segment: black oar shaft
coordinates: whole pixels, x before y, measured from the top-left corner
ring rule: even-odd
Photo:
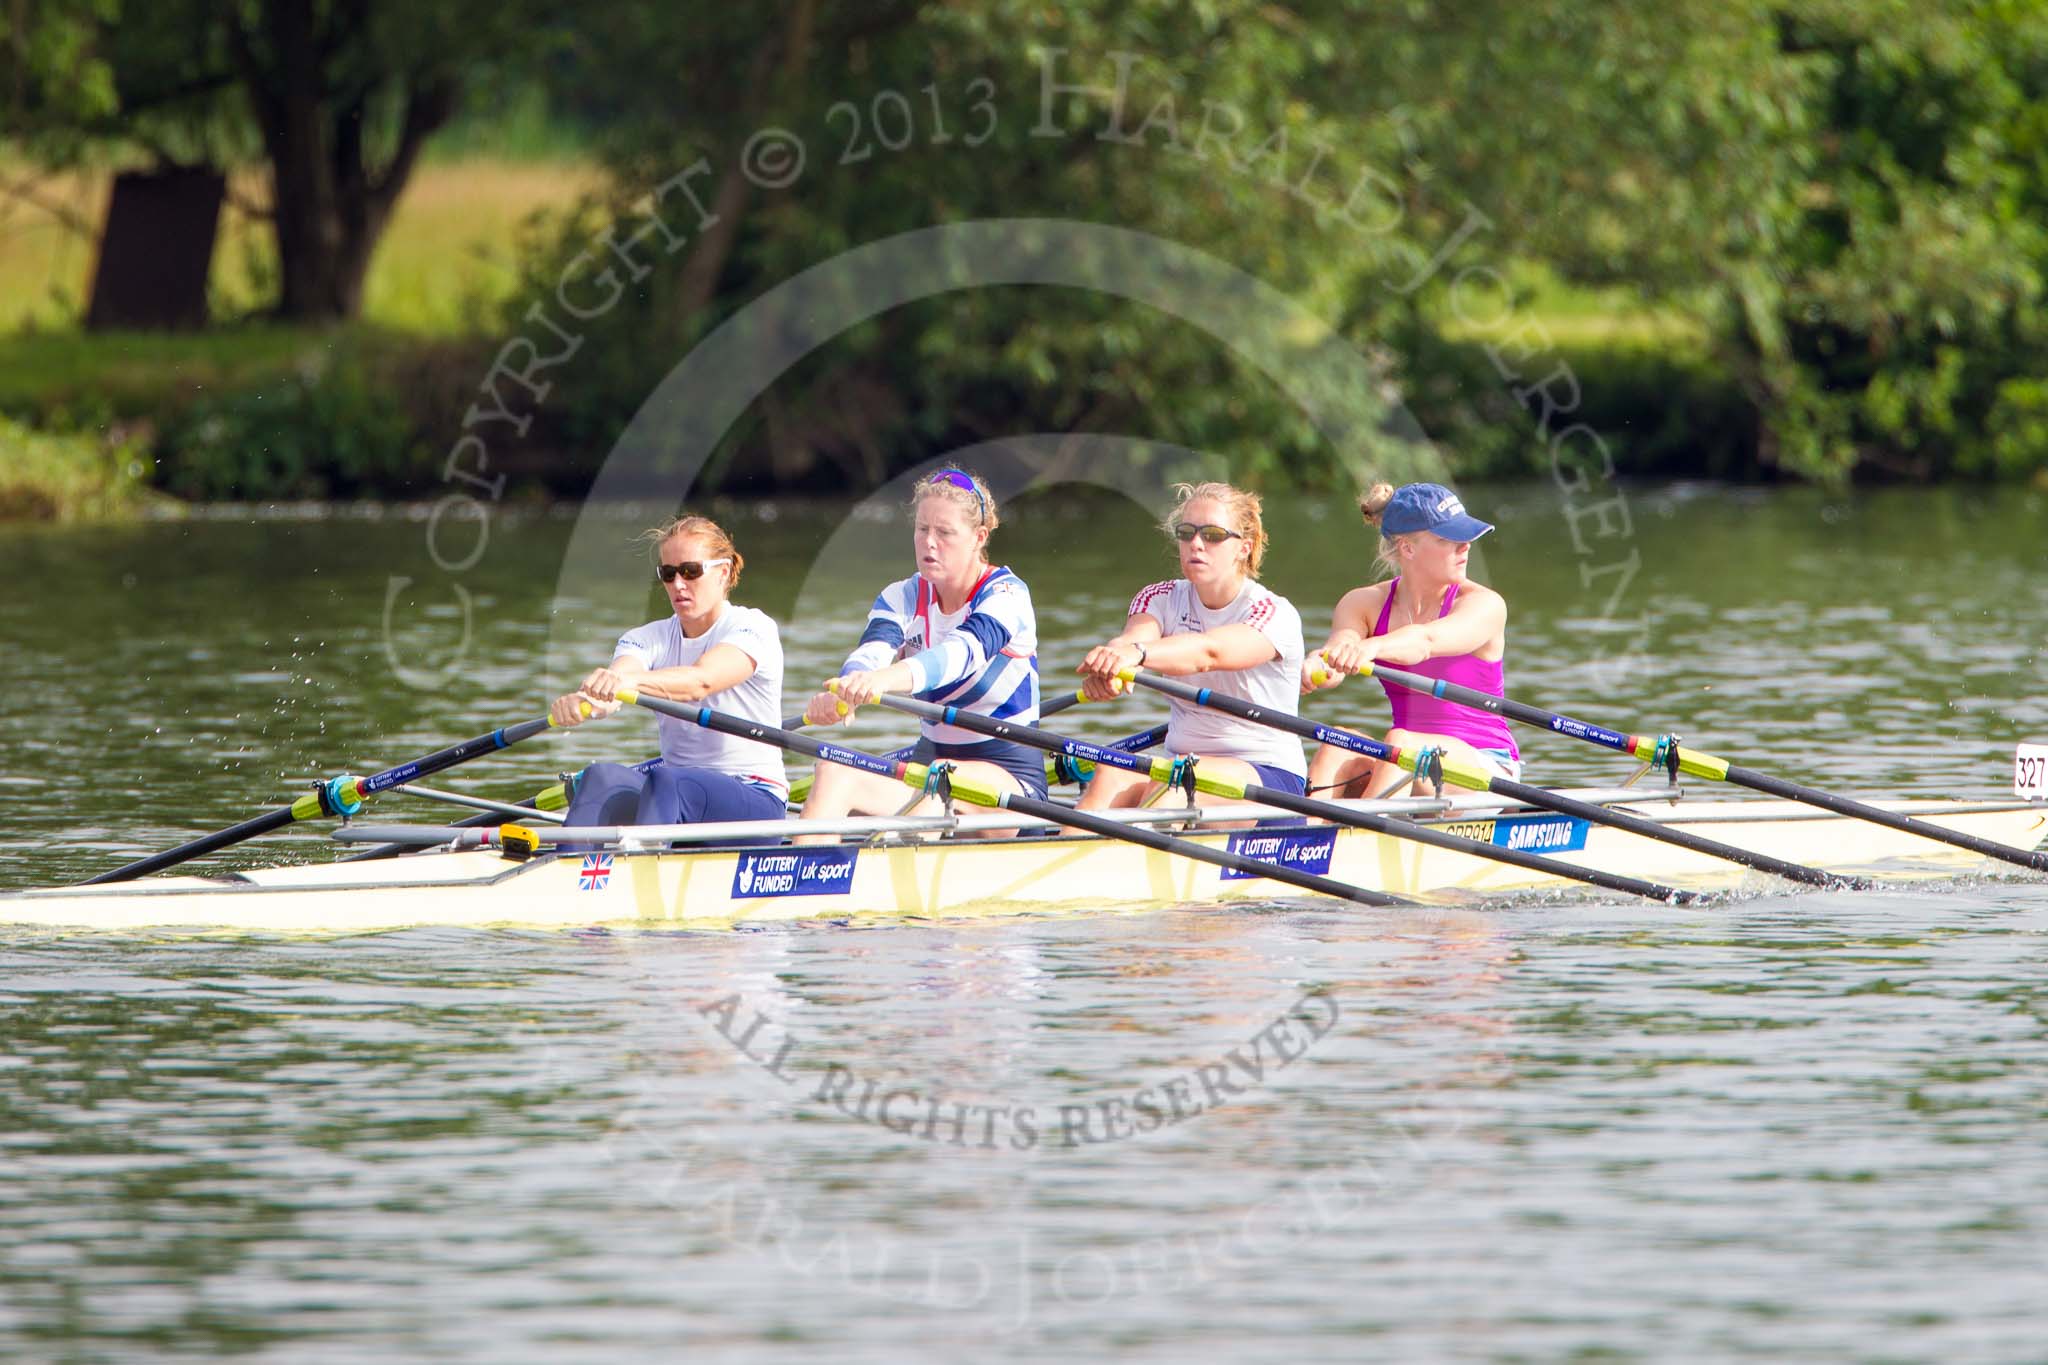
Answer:
[[[2015,864],[2035,870],[2048,871],[2048,854],[2037,850],[2023,850],[1958,831],[1946,829],[1929,822],[1788,781],[1730,763],[1726,780],[1763,793],[1796,801]]]
[[[1000,801],[1004,809],[1044,819],[1112,839],[1124,839],[1132,843],[1359,904],[1379,907],[1413,904],[1403,898],[1358,887],[1320,875],[1289,868],[1118,821],[1028,796],[1004,793]]]
[[[1850,880],[1817,869],[1703,837],[1632,814],[1562,796],[1509,779],[1488,776],[1481,790],[1587,821],[1618,828],[1643,837],[1818,887],[1854,885]],[[1136,680],[1163,692],[1335,747],[1390,762],[1398,751],[1383,743],[1341,728],[1309,722],[1295,715],[1267,710],[1171,679],[1140,671]]]
[[[93,885],[124,881],[149,874],[266,833],[294,822],[296,815],[288,805],[216,832],[86,879],[81,885]]]
[[[1377,906],[1411,905],[1404,899],[1313,874],[1276,866],[1216,848],[1018,794],[992,792],[994,806],[1112,839],[1118,839],[1361,904]],[[636,693],[630,698],[644,707],[724,733],[780,747],[898,780],[906,778],[910,765],[819,741],[800,733],[741,719],[706,707],[680,704]]]
[[[2036,870],[2048,870],[2048,853],[2017,848],[1939,826],[1903,814],[1726,762],[1706,752],[1679,745],[1679,763],[1686,771],[1866,821]],[[1466,687],[1374,663],[1371,668],[1372,675],[1410,690],[1481,709],[1640,758],[1641,738]]]
[[[1447,850],[1480,859],[1508,864],[1625,893],[1673,903],[1689,903],[1693,895],[1664,885],[1624,875],[1603,872],[1373,814],[1358,811],[1252,783],[1242,784],[1243,799],[1294,813]],[[1084,761],[1151,775],[1154,771],[1150,762],[1115,749],[1066,738],[1050,732],[897,696],[883,697],[883,704],[918,715],[935,715],[946,722],[998,738],[1010,739]]]
[[[482,755],[508,747],[549,729],[551,722],[543,717],[498,729],[448,747],[411,762],[395,766],[360,781],[358,790],[366,797],[418,778],[428,776]]]
[[[130,880],[218,850],[300,820],[336,813],[324,792],[317,801],[308,797],[225,829],[86,879],[84,886]],[[496,751],[548,729],[551,721],[544,717],[491,731],[354,782],[357,795],[363,799],[390,788],[438,772],[485,753]]]

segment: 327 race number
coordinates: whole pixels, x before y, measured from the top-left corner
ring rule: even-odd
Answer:
[[[2014,782],[2016,794],[2024,798],[2048,800],[2048,745],[2034,744],[2022,744],[2016,749]]]

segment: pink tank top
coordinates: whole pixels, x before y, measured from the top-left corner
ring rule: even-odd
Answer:
[[[1491,712],[1426,695],[1383,681],[1391,704],[1393,728],[1459,739],[1477,749],[1503,751],[1519,761],[1519,750],[1505,720]],[[1391,665],[1428,678],[1457,684],[1497,697],[1504,697],[1504,660],[1486,661],[1471,655],[1437,657],[1414,665]],[[1391,583],[1371,636],[1385,635],[1400,578]],[[1439,619],[1453,608],[1459,588],[1453,584],[1447,591],[1440,608]]]

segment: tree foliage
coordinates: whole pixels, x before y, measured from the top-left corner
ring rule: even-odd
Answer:
[[[864,247],[935,225],[1030,219],[1113,225],[1225,264],[1288,300],[1247,305],[1240,336],[1136,300],[1137,290],[1011,286],[939,291],[846,328],[770,385],[726,443],[722,478],[778,486],[871,482],[923,454],[1010,432],[1104,431],[1223,453],[1248,476],[1341,482],[1364,469],[1415,474],[1436,458],[1402,421],[1405,405],[1458,470],[1540,469],[1556,426],[1597,407],[1659,426],[1658,386],[1684,390],[1724,433],[1748,428],[1754,463],[1802,478],[2038,477],[2048,466],[2048,237],[2048,16],[2034,0],[1652,0],[976,0],[783,0],[709,8],[630,3],[573,13],[503,0],[17,0],[0,18],[12,121],[49,154],[82,137],[126,138],[176,160],[261,156],[274,167],[285,313],[319,318],[355,310],[364,266],[423,142],[464,96],[504,73],[528,73],[597,135],[614,190],[536,229],[505,330],[526,332],[574,274],[613,268],[620,297],[576,323],[577,360],[553,376],[532,437],[595,460],[673,365],[775,288]],[[1517,317],[1528,262],[1573,285],[1625,288],[1645,305],[1691,314],[1709,339],[1702,358],[1564,346]],[[701,163],[677,249],[618,248],[653,231],[649,193]],[[1291,392],[1326,346],[1319,319],[1356,355],[1336,393]],[[762,134],[778,129],[801,141],[805,160],[785,180],[743,169]],[[1446,327],[1477,308],[1496,315],[1484,346]],[[1623,401],[1560,405],[1604,383],[1633,387]],[[1282,375],[1247,360],[1270,331]],[[966,268],[935,247],[933,279]]]
[[[547,29],[540,5],[512,0],[149,0],[92,0],[38,24],[47,55],[26,68],[51,88],[85,74],[83,94],[41,100],[26,130],[43,156],[80,156],[93,147],[142,148],[159,162],[228,167],[256,156],[269,166],[280,281],[277,315],[292,320],[338,320],[358,315],[368,262],[429,136],[453,116],[466,86],[498,66],[524,60]]]

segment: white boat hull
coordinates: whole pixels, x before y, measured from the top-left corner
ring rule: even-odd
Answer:
[[[728,928],[746,923],[864,918],[961,918],[1034,911],[1095,910],[1179,903],[1319,899],[1282,884],[1111,839],[1034,837],[938,840],[889,846],[548,854],[516,862],[495,851],[435,852],[381,861],[270,868],[221,877],[188,876],[0,894],[0,923],[113,931],[177,929],[345,933],[423,926]],[[1904,881],[2011,868],[1963,850],[1790,802],[1740,800],[1646,805],[1637,812],[1722,842],[1823,868]],[[1567,891],[1612,899],[1573,880],[1364,831],[1317,826],[1306,829],[1196,832],[1186,836],[1216,847],[1277,840],[1245,849],[1367,888],[1439,904],[1476,904],[1491,898]],[[1553,814],[1429,820],[1439,828],[1593,868],[1695,890],[1759,890],[1786,885],[1769,876],[1648,838]],[[2035,849],[2048,837],[2048,805],[2017,803],[1922,802],[1886,803],[1891,808],[2018,849]]]

